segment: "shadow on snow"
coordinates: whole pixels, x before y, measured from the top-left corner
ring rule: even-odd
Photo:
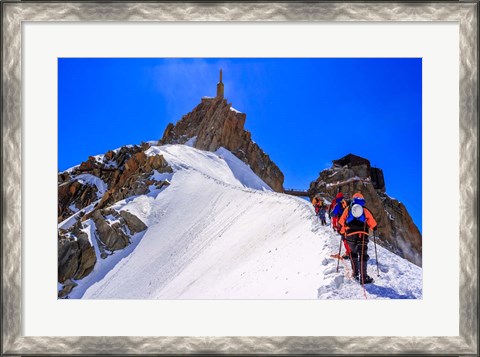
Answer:
[[[385,287],[372,284],[372,285],[368,284],[370,285],[365,285],[365,288],[368,293],[380,297],[394,299],[416,299],[416,297],[412,294],[401,294],[393,289],[389,287]]]

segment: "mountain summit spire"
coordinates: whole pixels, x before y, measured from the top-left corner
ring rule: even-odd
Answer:
[[[221,147],[229,151],[239,159],[249,165],[253,172],[275,191],[283,192],[284,175],[278,167],[262,149],[252,140],[250,132],[245,129],[246,114],[234,109],[224,96],[224,85],[222,81],[222,70],[220,70],[216,97],[202,97],[200,103],[189,113],[185,115],[175,124],[169,122],[162,137],[159,141],[159,145],[174,144],[183,144],[188,143],[197,149],[215,152]]]
[[[220,69],[220,75],[219,79],[220,79],[218,84],[217,85],[217,92],[216,97],[219,98],[223,98],[224,96],[224,84],[222,82],[222,69]]]

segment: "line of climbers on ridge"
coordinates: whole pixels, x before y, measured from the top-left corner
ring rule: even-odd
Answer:
[[[338,192],[335,198],[330,204],[326,203],[324,199],[317,195],[312,200],[315,211],[322,225],[327,225],[326,216],[328,213],[332,229],[340,234],[341,240],[345,247],[347,253],[340,257],[341,243],[338,255],[332,255],[338,259],[348,259],[351,263],[353,275],[354,279],[364,284],[373,283],[374,279],[367,274],[367,263],[369,259],[368,250],[369,235],[368,230],[371,229],[374,233],[377,228],[377,223],[372,213],[365,205],[365,200],[362,194],[358,192],[353,195],[351,200],[347,200],[344,196],[342,192]]]

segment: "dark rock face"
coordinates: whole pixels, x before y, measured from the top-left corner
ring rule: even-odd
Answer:
[[[332,168],[322,171],[318,179],[310,184],[309,192],[313,195],[318,193],[331,201],[340,190],[347,198],[352,197],[354,193],[361,192],[366,201],[366,206],[370,209],[378,223],[377,235],[382,246],[412,262],[418,266],[422,266],[422,237],[404,205],[395,199],[388,196],[385,191],[385,182],[382,171],[377,168],[371,168],[368,160],[362,161],[355,158],[354,162],[335,160]]]
[[[96,232],[98,237],[103,244],[111,251],[113,251],[125,248],[130,243],[129,238],[123,231],[122,227],[119,223],[115,223],[110,225],[100,211],[101,210],[95,210],[92,216],[94,222],[96,227]]]
[[[65,298],[77,284],[72,280],[79,280],[89,275],[93,270],[97,261],[97,256],[94,248],[90,243],[88,236],[82,229],[87,223],[82,223],[79,219],[74,225],[67,230],[60,229],[58,237],[58,282],[63,284],[63,288],[58,294],[58,298]],[[107,258],[113,251],[125,248],[130,244],[130,237],[134,234],[144,231],[148,228],[138,217],[127,211],[122,211],[118,212],[111,208],[94,210],[91,217],[96,229],[94,234],[91,238],[96,240],[100,256],[103,259]]]
[[[74,209],[78,209],[86,207],[92,203],[97,199],[97,187],[89,185],[84,185],[77,181],[73,180],[69,180],[60,184],[58,188],[58,222],[62,221],[74,214]]]
[[[79,259],[79,263],[77,271],[74,276],[74,279],[79,280],[90,274],[94,267],[97,261],[95,252],[94,248],[90,245],[87,234],[81,231],[78,235],[77,242],[81,253]]]
[[[68,297],[68,295],[77,284],[69,279],[67,279],[67,280],[63,282],[63,287],[58,293],[58,298],[60,298],[60,299]]]
[[[58,238],[58,280],[61,284],[68,279],[72,278],[75,274],[78,268],[79,258],[80,254],[80,250],[78,244],[74,239],[59,235]]]
[[[246,114],[235,111],[227,101],[221,97],[215,98],[204,98],[201,103],[174,125],[170,123],[167,127],[158,145],[171,144],[184,144],[191,138],[196,137],[194,147],[201,150],[214,151],[221,147],[230,151],[241,160],[250,165],[251,169],[266,183],[274,190],[278,192],[283,192],[284,175],[276,165],[251,138],[251,133],[244,129]]]
[[[72,228],[67,231],[59,232],[58,239],[58,280],[61,284],[70,279],[81,279],[89,274],[93,269],[96,263],[96,256],[94,248],[89,242],[87,234],[81,230],[81,223],[77,222]]]
[[[93,212],[92,219],[95,224],[97,237],[101,246],[100,248],[103,252],[104,250],[113,251],[122,249],[130,244],[130,236],[143,231],[148,228],[138,217],[127,211],[122,211],[118,212],[111,208],[106,209],[98,209]],[[106,217],[112,217],[114,221],[113,223]]]
[[[120,211],[120,215],[124,220],[131,233],[133,234],[141,232],[147,229],[147,227],[139,218],[127,211]]]

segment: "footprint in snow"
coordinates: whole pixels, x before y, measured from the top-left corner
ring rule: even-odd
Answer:
[[[389,271],[389,270],[388,266],[383,265],[379,265],[379,270],[384,273],[390,272]]]
[[[325,275],[329,275],[333,273],[336,273],[336,267],[330,267],[326,269],[325,269],[323,273]]]
[[[334,278],[330,279],[330,281],[326,284],[320,287],[317,291],[317,297],[319,298],[323,295],[330,293],[335,290],[337,290],[343,285],[344,281],[344,276],[342,275],[336,275]]]
[[[337,275],[334,279],[333,281],[335,286],[337,289],[340,288],[344,281],[344,275]]]
[[[389,267],[386,265],[379,263],[378,264],[379,270],[384,273],[387,273],[389,271]],[[376,269],[376,261],[373,259],[369,261],[368,264]]]

